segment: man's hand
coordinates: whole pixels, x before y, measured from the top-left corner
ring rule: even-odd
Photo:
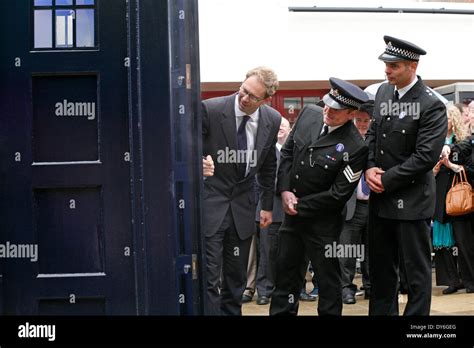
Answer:
[[[262,210],[260,212],[260,226],[261,228],[265,228],[269,226],[272,222],[272,211],[268,211]]]
[[[211,156],[209,154],[207,157],[203,158],[203,176],[205,177],[209,177],[214,175],[214,169],[215,169],[213,160]]]
[[[385,190],[382,183],[381,178],[382,174],[386,173],[382,169],[377,167],[375,167],[368,169],[365,173],[365,178],[368,185],[371,190],[376,193],[381,193]]]
[[[435,176],[438,174],[441,168],[441,165],[443,165],[443,160],[439,160],[433,169],[433,172]]]
[[[298,199],[292,192],[288,191],[284,191],[281,193],[283,209],[287,215],[295,215],[297,214],[297,210],[295,208],[296,203],[297,205]]]

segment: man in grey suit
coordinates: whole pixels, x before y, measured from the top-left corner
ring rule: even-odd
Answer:
[[[385,35],[386,49],[378,58],[384,62],[388,83],[381,85],[376,95],[374,106],[374,118],[368,133],[369,156],[366,173],[366,180],[371,189],[369,211],[369,254],[371,285],[369,315],[398,315],[398,273],[400,268],[404,268],[408,287],[408,301],[403,315],[429,315],[431,302],[431,257],[430,220],[434,213],[435,203],[435,181],[432,170],[439,158],[447,131],[447,119],[445,106],[424,84],[420,77],[416,75],[420,55],[427,54],[424,50],[409,42]]]
[[[267,104],[278,88],[277,76],[272,70],[264,67],[259,67],[249,71],[238,92],[230,96],[215,98],[203,101],[203,152],[206,157],[203,161],[204,172],[214,165],[213,175],[207,177],[204,182],[203,223],[205,242],[207,293],[208,297],[206,313],[212,315],[241,315],[241,301],[246,283],[246,272],[251,238],[255,231],[255,212],[256,208],[254,184],[256,174],[258,179],[262,209],[260,215],[260,225],[265,228],[272,223],[272,215],[276,165],[275,146],[282,116]]]

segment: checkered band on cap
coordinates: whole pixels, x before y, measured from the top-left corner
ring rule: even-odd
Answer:
[[[340,93],[337,89],[331,89],[329,93],[330,96],[339,103],[343,105],[357,109],[358,109],[363,105],[359,102],[355,100],[342,95]]]
[[[400,48],[393,46],[391,42],[388,42],[387,46],[386,47],[386,53],[392,55],[397,56],[402,58],[406,58],[412,60],[419,60],[420,56],[419,54],[410,51],[405,49]]]

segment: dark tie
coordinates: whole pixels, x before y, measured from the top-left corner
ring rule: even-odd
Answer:
[[[395,90],[394,95],[393,101],[396,102],[399,100],[399,94],[398,90]]]
[[[238,165],[238,172],[239,178],[244,178],[245,176],[246,169],[247,165],[247,142],[246,125],[248,121],[250,118],[250,116],[246,115],[244,116],[243,116],[242,120],[237,132],[237,143],[238,149],[240,153],[244,153],[243,159],[245,160],[243,163],[239,162]]]
[[[328,125],[324,124],[322,130],[321,134],[320,134],[319,138],[323,137],[328,134]]]
[[[368,196],[370,193],[370,189],[367,183],[366,184],[365,176],[366,175],[362,174],[361,179],[361,190],[364,195]]]

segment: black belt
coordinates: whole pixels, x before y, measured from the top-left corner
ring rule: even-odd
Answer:
[[[357,202],[364,204],[368,204],[368,200],[361,200],[357,199]]]

